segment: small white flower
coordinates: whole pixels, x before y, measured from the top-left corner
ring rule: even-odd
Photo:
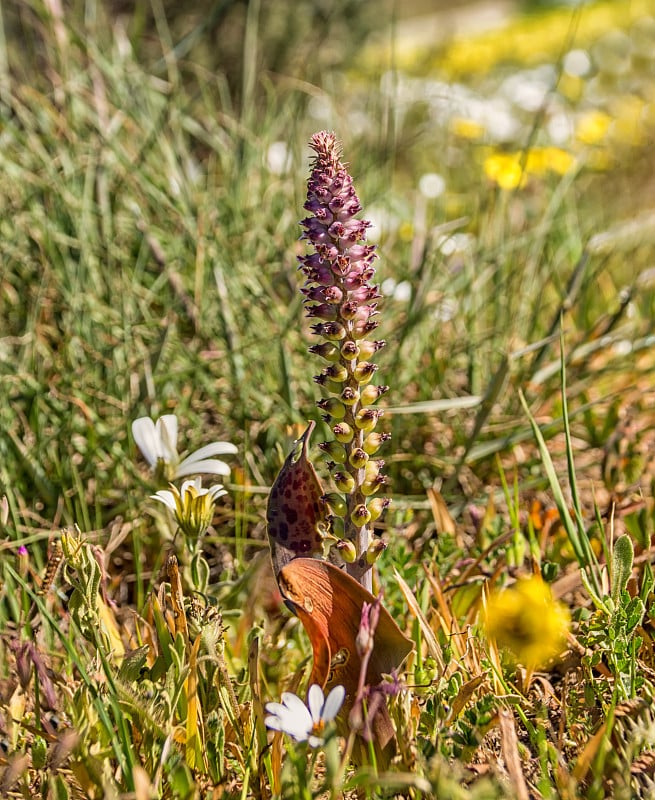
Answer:
[[[282,693],[282,703],[272,702],[266,703],[266,710],[269,715],[265,718],[265,723],[268,728],[283,732],[300,742],[305,741],[312,747],[320,747],[324,741],[322,737],[326,724],[334,720],[343,703],[345,696],[345,689],[342,685],[334,687],[326,699],[320,686],[314,684],[309,688],[307,705],[295,694],[288,692]]]
[[[187,477],[191,475],[206,474],[226,476],[230,475],[230,466],[223,461],[213,457],[218,455],[237,454],[237,448],[231,443],[219,441],[204,446],[180,461],[177,450],[178,421],[176,415],[168,414],[159,418],[156,423],[149,417],[142,417],[132,422],[132,433],[136,443],[150,467],[160,472],[168,479]]]
[[[202,481],[200,477],[193,480],[184,481],[179,490],[171,484],[171,490],[160,490],[150,497],[167,506],[173,513],[177,522],[185,535],[191,539],[197,539],[203,535],[211,523],[213,518],[215,502],[220,497],[227,494],[222,485],[216,484],[207,488],[202,488]]]

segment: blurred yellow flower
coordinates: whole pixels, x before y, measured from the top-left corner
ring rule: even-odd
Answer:
[[[564,175],[574,168],[576,163],[575,157],[570,153],[558,147],[551,146],[544,148],[544,158],[549,169],[559,175]]]
[[[576,125],[575,134],[576,138],[583,143],[589,145],[597,144],[605,139],[613,119],[606,113],[597,109],[586,112],[579,118]]]
[[[458,137],[473,140],[481,138],[485,132],[485,127],[480,123],[472,119],[461,117],[454,117],[450,123],[450,128],[453,134]]]
[[[496,642],[498,646],[509,649],[518,662],[531,669],[537,668],[564,650],[570,623],[569,613],[565,606],[553,599],[549,586],[537,576],[520,580],[512,587],[490,595],[482,619],[488,637]]]
[[[503,189],[512,190],[524,184],[525,182],[525,174],[520,162],[520,158],[518,154],[495,153],[485,158],[483,166],[485,175]]]

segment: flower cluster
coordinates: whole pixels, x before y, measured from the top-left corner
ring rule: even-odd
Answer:
[[[337,492],[327,495],[326,499],[337,516],[334,533],[354,542],[359,573],[365,568],[369,541],[368,525],[380,515],[390,501],[373,497],[384,484],[383,461],[372,458],[389,435],[375,431],[381,412],[373,406],[389,387],[371,383],[378,367],[370,360],[386,342],[369,338],[376,328],[377,300],[380,296],[378,286],[371,283],[374,276],[375,246],[364,243],[369,222],[356,218],[361,206],[348,171],[340,159],[341,153],[334,134],[323,131],[313,136],[310,145],[316,154],[308,184],[308,196],[304,207],[311,215],[302,221],[304,239],[310,242],[314,251],[298,260],[307,279],[303,289],[308,317],[317,320],[311,330],[323,340],[309,349],[328,363],[315,379],[327,394],[318,404],[333,432],[334,440],[319,445],[325,454]],[[368,561],[373,562],[381,550],[378,546],[371,551]],[[343,520],[343,531],[338,530],[338,519]]]

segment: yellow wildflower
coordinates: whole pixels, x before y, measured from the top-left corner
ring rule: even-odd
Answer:
[[[577,139],[583,143],[589,145],[597,144],[605,139],[613,119],[606,113],[597,109],[593,109],[583,114],[577,121],[575,134]]]
[[[502,188],[508,190],[512,190],[524,184],[525,177],[518,154],[493,153],[484,160],[483,168],[486,176]]]
[[[574,168],[576,162],[574,156],[565,150],[554,146],[544,147],[545,159],[549,169],[559,175],[564,175]]]
[[[472,119],[461,117],[454,117],[450,123],[450,128],[453,134],[461,138],[473,140],[481,138],[485,132],[485,127],[480,123]]]
[[[564,648],[570,623],[569,611],[560,603],[554,600],[549,586],[537,576],[520,580],[512,587],[491,595],[486,606],[483,622],[488,637],[511,652],[518,662],[531,669],[538,667],[561,652]]]

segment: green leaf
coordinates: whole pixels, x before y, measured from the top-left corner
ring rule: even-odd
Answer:
[[[629,579],[631,575],[634,558],[634,547],[631,539],[626,533],[617,539],[615,543],[612,555],[612,571],[611,575],[612,581],[611,593],[612,599],[616,605],[618,605],[621,594],[626,588]]]

